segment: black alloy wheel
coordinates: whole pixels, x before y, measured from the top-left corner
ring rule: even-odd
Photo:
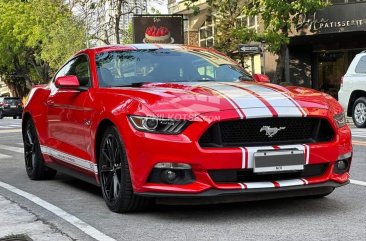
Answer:
[[[24,152],[26,172],[28,176],[31,180],[35,180],[52,179],[56,175],[57,171],[45,166],[36,130],[33,122],[30,118],[27,122],[23,131]]]
[[[119,213],[125,212],[136,211],[146,208],[149,204],[151,200],[134,194],[130,176],[129,167],[124,146],[117,129],[113,126],[109,126],[104,133],[99,150],[99,161],[98,166],[101,188],[104,200],[111,211]]]

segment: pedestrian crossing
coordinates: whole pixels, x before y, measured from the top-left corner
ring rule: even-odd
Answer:
[[[18,129],[20,129],[22,124],[22,120],[18,119],[1,119],[0,122],[0,130]]]
[[[361,138],[366,138],[366,128],[351,128],[352,136],[352,137]]]
[[[10,159],[15,157],[11,154],[24,154],[23,143],[18,142],[20,143],[14,143],[11,145],[0,144],[0,160],[3,159]]]

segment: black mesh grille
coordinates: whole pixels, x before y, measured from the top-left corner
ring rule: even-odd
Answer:
[[[251,146],[277,145],[284,144],[302,144],[318,142],[324,142],[331,141],[334,136],[334,132],[327,120],[318,118],[263,118],[261,119],[254,119],[240,120],[220,122],[215,124],[208,129],[200,139],[199,142],[202,147],[222,147]],[[282,128],[276,134],[270,137],[266,133],[266,126],[273,128]]]
[[[302,178],[311,177],[315,177],[322,176],[326,170],[329,164],[314,164],[312,165],[305,165],[304,170],[296,172],[280,173],[259,174],[253,173],[253,169],[237,170],[212,170],[208,171],[209,174],[213,181],[217,183],[222,183],[245,182],[255,182],[266,181],[285,180]]]

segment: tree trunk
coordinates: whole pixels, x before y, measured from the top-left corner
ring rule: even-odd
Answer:
[[[281,44],[280,50],[278,55],[277,64],[276,70],[274,78],[274,83],[278,84],[282,82],[285,82],[284,75],[285,70],[286,54],[288,48],[286,44],[282,43],[284,44]]]
[[[120,44],[121,43],[120,38],[120,22],[122,14],[123,1],[121,0],[119,0],[117,4],[117,10],[115,16],[115,30],[116,44]]]

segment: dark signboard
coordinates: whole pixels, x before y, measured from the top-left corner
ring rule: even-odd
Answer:
[[[183,23],[183,15],[134,15],[133,18],[134,40],[135,43],[149,43],[162,44],[166,43],[177,44],[184,44]]]
[[[329,6],[314,13],[300,16],[300,22],[295,26],[298,33],[301,32],[311,34],[334,33],[338,32],[359,31],[366,31],[366,3],[356,3],[354,4],[341,4]]]
[[[261,49],[259,45],[257,44],[240,44],[239,47],[239,53],[248,54],[254,54],[261,53]]]

